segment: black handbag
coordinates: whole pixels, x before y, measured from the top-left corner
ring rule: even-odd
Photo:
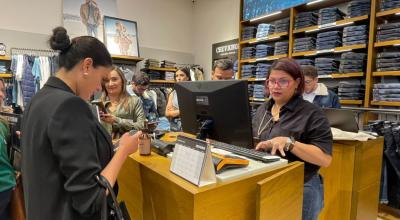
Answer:
[[[119,203],[118,202],[116,198],[116,196],[113,189],[106,178],[101,175],[95,175],[96,179],[101,186],[107,190],[111,196],[112,200],[113,201],[109,202],[106,195],[103,201],[101,213],[101,220],[131,220],[128,211],[124,202],[123,201]]]

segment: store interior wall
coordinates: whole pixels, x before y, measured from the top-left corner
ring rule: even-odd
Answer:
[[[141,56],[146,58],[167,59],[183,64],[198,64],[204,67],[206,78],[210,78],[211,64],[212,44],[238,38],[238,28],[240,0],[196,0],[193,4],[192,0],[117,0],[117,13],[120,18],[137,21]],[[53,28],[62,24],[62,0],[39,0],[34,2],[27,0],[21,0],[10,2],[4,2],[5,9],[0,14],[0,42],[5,43],[8,49],[12,47],[19,47],[41,49],[48,49],[47,41]]]

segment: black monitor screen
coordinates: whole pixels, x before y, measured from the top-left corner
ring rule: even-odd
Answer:
[[[187,82],[181,82],[176,84],[176,88],[183,131],[192,134],[197,134],[202,127],[210,127],[207,137],[219,141],[243,147],[253,148],[252,141],[251,119],[249,109],[247,81],[239,80],[225,80],[223,81],[209,81]],[[204,121],[211,121],[211,126],[207,123]]]

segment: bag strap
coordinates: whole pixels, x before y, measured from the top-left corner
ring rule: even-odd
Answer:
[[[118,202],[115,194],[114,191],[109,182],[104,176],[100,175],[96,175],[96,179],[101,186],[107,190],[110,194],[112,198],[113,204],[117,217],[118,220],[124,220],[121,209],[120,210],[119,204]]]

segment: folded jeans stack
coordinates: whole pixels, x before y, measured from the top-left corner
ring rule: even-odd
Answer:
[[[243,79],[254,78],[255,76],[256,66],[253,64],[245,64],[247,65],[242,65],[241,68],[241,78]]]
[[[297,63],[301,66],[311,65],[314,66],[315,64],[315,62],[313,60],[309,59],[296,59]]]
[[[400,8],[400,0],[382,0],[381,3],[381,11],[387,11],[393,9]]]
[[[373,93],[373,100],[376,101],[386,101],[399,102],[400,100],[400,83],[377,83],[379,84],[374,84]]]
[[[365,25],[359,25],[357,26],[353,26],[345,27],[343,30],[343,46],[346,46],[360,44],[367,44],[368,36],[367,26]]]
[[[256,78],[267,78],[267,76],[271,66],[271,64],[262,63],[258,63],[257,65],[256,72]]]
[[[264,99],[265,97],[264,85],[262,84],[255,84],[254,87],[253,93],[253,97],[259,99]]]
[[[317,36],[316,47],[317,50],[331,49],[342,45],[341,37],[342,39],[341,32],[339,31],[330,31],[328,32],[319,33]]]
[[[166,60],[162,60],[161,63],[161,67],[168,68],[175,68],[176,64],[176,62]]]
[[[354,0],[350,2],[347,7],[348,16],[351,18],[370,14],[370,10],[371,4],[370,0]]]
[[[152,80],[161,80],[162,78],[161,73],[157,71],[148,71],[148,75],[151,81]]]
[[[318,24],[321,25],[330,23],[335,22],[338,20],[342,20],[345,14],[336,7],[332,7],[328,8],[324,8],[319,10],[319,13]]]
[[[366,53],[362,53],[346,52],[341,55],[340,65],[339,70],[340,73],[349,73],[364,72],[365,68],[365,62],[367,55]]]
[[[248,84],[248,94],[251,95],[253,94],[254,90],[254,84]]]
[[[288,52],[289,43],[288,41],[284,41],[282,42],[276,42],[275,45],[274,55],[276,55],[287,54]]]
[[[275,21],[274,26],[275,24],[275,32],[273,33],[276,33],[289,32],[290,24],[290,20],[289,18],[286,18],[282,19]]]
[[[176,73],[167,71],[166,73],[165,71],[165,80],[167,80],[171,81],[175,80],[175,74]]]
[[[314,12],[303,12],[298,14],[297,14],[295,18],[295,29],[299,29],[316,25],[318,24],[318,14]]]
[[[251,47],[246,47],[242,48],[241,55],[241,59],[248,59],[253,58],[255,57],[255,53],[256,49],[254,46],[249,46]]]
[[[335,59],[331,58],[316,58],[315,61],[315,66],[317,70],[319,76],[325,75],[329,75],[333,73],[337,73],[338,71],[338,67],[337,62]]]
[[[256,33],[257,29],[256,27],[252,26],[246,26],[248,27],[244,27],[242,31],[242,40],[247,40],[255,38]]]
[[[258,58],[263,58],[268,56],[273,55],[274,51],[274,48],[272,46],[264,44],[258,44],[256,47],[256,53],[255,57]]]
[[[146,59],[145,62],[144,66],[146,67],[144,68],[155,67],[160,67],[160,61],[156,59]]]
[[[377,37],[377,41],[381,42],[384,41],[396,40],[400,39],[400,22],[395,22],[397,23],[390,23],[382,24],[378,25],[377,30],[378,28]]]
[[[302,38],[298,38],[294,40],[294,47],[293,51],[296,52],[308,51],[315,50],[315,38],[313,37],[306,37]]]
[[[364,99],[365,87],[360,81],[356,82],[341,81],[339,82],[338,95],[340,100],[362,100]]]
[[[382,53],[378,53],[376,61],[376,67],[377,71],[400,71],[400,52],[380,52]]]
[[[257,30],[256,38],[261,38],[265,37],[274,33],[275,29],[274,25],[270,24],[268,24],[262,23],[258,25]]]

